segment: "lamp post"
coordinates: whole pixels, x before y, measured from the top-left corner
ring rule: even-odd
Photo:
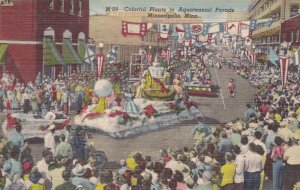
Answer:
[[[97,77],[100,79],[102,75],[102,74],[103,70],[102,72],[104,60],[104,54],[103,56],[102,52],[104,45],[104,44],[105,43],[101,42],[98,44],[99,48],[99,54],[97,54]]]
[[[99,45],[99,53],[102,54],[103,46],[104,48],[104,44],[105,43],[101,42],[97,45]]]

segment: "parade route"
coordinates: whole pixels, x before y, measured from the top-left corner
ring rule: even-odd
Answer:
[[[221,70],[211,71],[215,68],[209,68],[212,74],[213,85],[216,86],[217,91],[217,97],[201,97],[193,96],[192,100],[198,103],[200,110],[204,117],[198,119],[205,123],[213,125],[222,124],[230,121],[238,117],[242,118],[243,116],[245,104],[251,102],[255,92],[255,88],[251,86],[249,82],[238,75],[224,65]],[[88,141],[93,141],[96,147],[97,148],[105,151],[110,161],[118,161],[126,157],[131,150],[138,150],[142,152],[146,155],[151,155],[154,159],[159,156],[158,149],[169,147],[173,149],[180,148],[184,146],[192,146],[193,140],[192,130],[197,122],[192,123],[188,123],[156,131],[151,132],[126,139],[115,139],[103,134],[93,134],[93,138]],[[39,142],[32,145],[34,157],[38,161],[41,157],[41,151],[43,147],[42,139],[38,141]],[[236,96],[233,98],[229,96],[228,85],[230,78],[235,79],[237,88]],[[0,119],[2,124],[5,114],[2,113]],[[220,87],[218,87],[218,79]],[[226,104],[226,110],[224,109]]]

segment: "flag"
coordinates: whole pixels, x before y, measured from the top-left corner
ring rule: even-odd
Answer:
[[[299,65],[300,64],[299,60],[300,62],[300,46],[294,54],[294,61],[295,65]]]
[[[250,26],[250,21],[241,21],[239,24],[239,32],[243,38],[245,38],[249,36]]]
[[[178,36],[178,42],[181,43],[183,42],[184,36],[185,35],[184,32],[184,28],[182,24],[176,24],[175,27],[175,31],[177,32]]]
[[[279,58],[275,51],[274,51],[272,47],[269,47],[268,57],[269,61],[275,65],[277,65],[277,63],[276,63],[279,59]]]
[[[147,23],[140,23],[128,22],[122,21],[122,34],[126,37],[128,35],[139,35],[140,37],[144,37],[146,35],[147,27]]]
[[[152,62],[152,54],[150,53],[148,53],[146,54],[147,62],[150,66]]]
[[[252,64],[255,64],[256,62],[256,53],[254,52],[253,51],[250,55],[250,57]]]
[[[170,63],[171,57],[171,51],[172,50],[168,49],[166,55],[167,53],[166,57],[169,64]]]
[[[225,24],[225,31],[229,33],[227,34],[236,35],[237,35],[239,30],[239,22],[229,22]]]
[[[281,74],[282,86],[284,86],[286,84],[287,80],[288,71],[288,67],[290,63],[290,58],[288,57],[282,57],[284,56],[280,57],[280,64]]]
[[[184,38],[188,39],[191,38],[190,30],[190,26],[191,25],[187,24],[182,25],[184,26]]]
[[[203,30],[202,34],[205,35],[207,35],[209,27],[210,27],[210,23],[204,23],[203,26]]]
[[[209,26],[208,33],[213,33],[224,32],[224,24],[222,23],[213,23]]]
[[[98,54],[96,55],[97,59],[97,77],[100,78],[101,78],[102,75],[102,71],[104,59],[104,55],[102,54]]]
[[[245,43],[247,46],[251,46],[252,42],[252,39],[250,37],[246,37],[245,39]]]
[[[190,24],[190,34],[195,36],[196,35],[200,35],[203,31],[203,24]]]
[[[211,43],[212,39],[212,34],[210,32],[208,35],[207,42],[210,43]]]
[[[108,51],[106,57],[107,55],[107,61],[110,63],[114,63],[117,59],[118,56],[117,53],[116,47],[113,47],[112,49]]]
[[[250,30],[255,30],[256,28],[257,21],[255,20],[251,20],[250,23]]]
[[[85,63],[89,63],[89,64],[93,63],[93,62],[95,58],[95,53],[88,47],[86,47],[85,55],[84,60]]]
[[[159,24],[160,39],[168,39],[170,36],[170,24]]]

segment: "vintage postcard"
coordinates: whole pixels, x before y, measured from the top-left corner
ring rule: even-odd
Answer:
[[[149,1],[137,0],[0,0],[0,184],[0,190],[25,190],[29,189],[54,190],[76,189],[87,190],[250,190],[300,190],[300,123],[300,0],[153,0]]]

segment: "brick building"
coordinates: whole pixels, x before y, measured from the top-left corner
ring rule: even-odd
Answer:
[[[53,77],[62,72],[66,73],[76,69],[82,68],[86,45],[89,29],[89,1],[87,0],[5,0],[0,0],[0,65],[0,76],[4,72],[13,73],[24,82],[33,81],[39,71],[46,75]]]
[[[291,18],[282,22],[281,27],[281,42],[287,41],[285,42],[291,42],[291,47],[294,49],[298,49],[296,48],[300,47],[300,15],[299,15]]]

